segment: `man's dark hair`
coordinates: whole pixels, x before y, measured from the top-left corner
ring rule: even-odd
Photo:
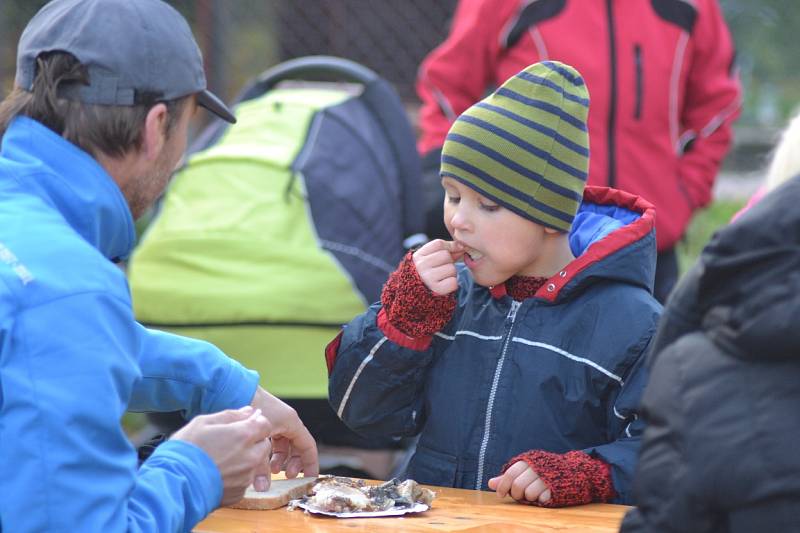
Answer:
[[[170,133],[178,118],[188,97],[163,102],[155,96],[139,95],[137,104],[132,106],[112,106],[88,104],[58,97],[58,88],[63,84],[87,84],[88,72],[73,55],[61,52],[55,52],[40,55],[37,59],[37,71],[31,92],[15,87],[6,99],[0,103],[0,138],[4,134],[12,120],[18,116],[26,116],[41,123],[67,140],[96,157],[100,153],[110,157],[120,157],[141,146],[144,121],[151,107],[160,102],[167,106],[166,135]]]

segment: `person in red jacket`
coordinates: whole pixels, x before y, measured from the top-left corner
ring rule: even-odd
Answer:
[[[437,173],[431,188],[438,184],[439,153],[447,131],[457,116],[493,88],[528,64],[545,60],[557,60],[573,65],[583,74],[592,97],[589,124],[591,154],[588,184],[615,187],[643,197],[656,206],[656,223],[659,254],[654,294],[662,303],[679,276],[674,245],[682,238],[693,213],[710,202],[714,178],[732,140],[732,122],[737,118],[741,105],[739,80],[734,65],[735,49],[717,0],[654,0],[647,2],[544,0],[459,0],[449,37],[426,58],[420,69],[417,90],[421,100],[419,150],[430,169]],[[440,198],[430,192],[428,234],[434,238],[443,234]]]

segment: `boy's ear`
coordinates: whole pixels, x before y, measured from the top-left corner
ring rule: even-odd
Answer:
[[[547,226],[543,226],[545,233],[552,235],[555,234],[563,234],[566,233],[562,231],[557,229],[552,228]]]

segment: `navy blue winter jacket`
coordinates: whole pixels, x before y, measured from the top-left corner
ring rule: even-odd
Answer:
[[[334,359],[328,361],[332,369],[329,384],[331,406],[348,426],[364,435],[421,436],[406,475],[427,484],[486,490],[488,479],[499,474],[504,464],[515,455],[533,449],[561,453],[578,449],[609,463],[618,503],[630,502],[630,486],[643,429],[636,410],[646,379],[642,358],[656,327],[661,308],[651,295],[656,255],[653,208],[641,199],[609,188],[588,187],[569,237],[575,260],[546,282],[534,297],[519,302],[504,294],[504,287],[488,288],[475,284],[467,268],[459,270],[458,304],[452,319],[423,352],[405,348],[392,341],[377,325],[379,302],[345,326]]]

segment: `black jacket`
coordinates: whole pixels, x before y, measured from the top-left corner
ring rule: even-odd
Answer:
[[[734,223],[717,233],[669,300],[651,351],[651,379],[644,396],[642,414],[647,423],[633,490],[639,507],[628,513],[622,525],[622,532],[787,532],[800,531],[800,365],[800,175],[772,193]]]

